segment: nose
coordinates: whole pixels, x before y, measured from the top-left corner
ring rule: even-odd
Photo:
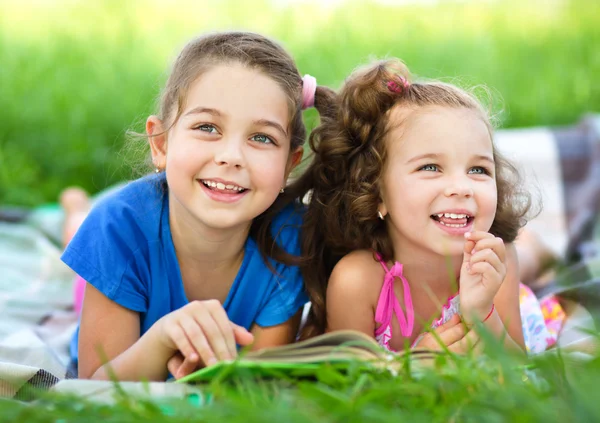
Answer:
[[[221,166],[228,166],[238,168],[243,167],[244,163],[243,140],[239,139],[239,137],[231,137],[226,139],[224,138],[217,142],[214,158],[215,163]]]
[[[444,193],[448,197],[458,197],[471,198],[473,195],[472,181],[465,175],[461,175],[453,178],[449,180]]]

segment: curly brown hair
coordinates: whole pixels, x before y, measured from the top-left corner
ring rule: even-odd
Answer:
[[[305,282],[312,304],[311,312],[302,337],[323,333],[326,327],[326,292],[328,278],[339,259],[351,251],[359,249],[369,249],[379,252],[386,261],[393,257],[393,247],[384,222],[377,217],[378,206],[381,202],[379,181],[386,161],[385,137],[389,129],[389,115],[392,108],[400,107],[409,110],[430,106],[466,108],[478,114],[488,127],[491,138],[493,129],[487,112],[475,96],[453,85],[435,81],[410,83],[411,77],[405,65],[396,59],[377,62],[356,71],[346,80],[337,97],[333,98],[321,123],[310,135],[310,146],[314,153],[314,160],[295,186],[296,194],[308,193],[309,198],[302,236],[304,260],[302,267]],[[493,147],[498,195],[496,217],[489,232],[511,243],[523,225],[531,203],[528,193],[522,190],[518,171]],[[393,122],[402,126],[411,116],[407,112],[403,122]]]

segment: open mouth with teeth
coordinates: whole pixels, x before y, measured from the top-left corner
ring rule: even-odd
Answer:
[[[446,213],[431,214],[431,218],[442,225],[452,228],[462,228],[466,227],[472,223],[474,216],[466,214]]]
[[[208,180],[201,180],[202,184],[203,184],[208,188],[213,191],[217,191],[225,193],[236,194],[241,193],[246,191],[248,189],[235,185],[225,184],[220,182],[216,182]]]

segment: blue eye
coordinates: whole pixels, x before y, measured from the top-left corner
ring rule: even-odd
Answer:
[[[263,134],[256,134],[258,135],[254,135],[251,139],[259,143],[264,144],[274,144],[273,140],[269,137]]]
[[[422,166],[419,170],[429,171],[433,171],[434,172],[438,170],[438,166],[434,164],[429,164]]]
[[[470,169],[468,173],[470,174],[489,175],[490,173],[487,169],[483,167],[478,166]]]
[[[218,133],[217,129],[212,125],[208,124],[203,124],[194,128],[194,129],[198,129],[201,131],[213,134],[214,133]]]

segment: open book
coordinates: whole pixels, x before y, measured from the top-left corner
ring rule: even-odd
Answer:
[[[177,381],[191,383],[210,381],[217,376],[237,374],[246,374],[258,377],[311,377],[326,362],[339,369],[344,369],[350,366],[358,366],[371,370],[380,370],[385,369],[395,372],[409,361],[411,366],[420,368],[430,366],[437,355],[442,353],[423,349],[413,349],[405,352],[393,353],[383,348],[372,338],[358,331],[345,330],[327,333],[307,340],[287,345],[248,352],[233,361],[223,361],[209,367],[201,369]]]

